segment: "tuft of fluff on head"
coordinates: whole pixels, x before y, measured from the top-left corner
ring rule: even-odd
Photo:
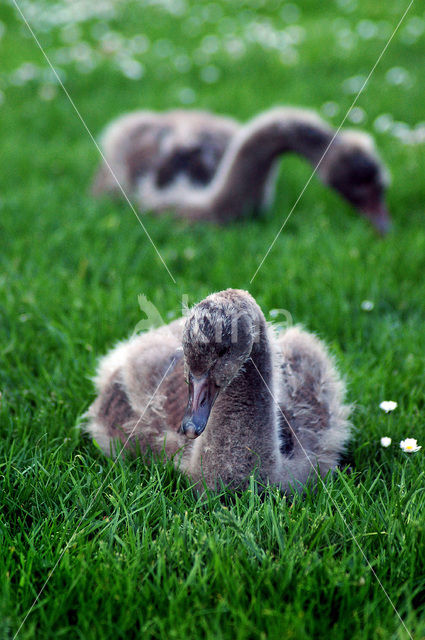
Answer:
[[[224,384],[229,384],[249,357],[254,343],[259,338],[260,328],[259,324],[263,316],[257,304],[247,291],[228,289],[227,290],[212,294],[192,308],[187,318],[183,333],[183,347],[187,364],[194,375],[201,375],[215,365],[219,361],[223,363],[223,375],[217,373]],[[228,373],[225,380],[224,371]]]

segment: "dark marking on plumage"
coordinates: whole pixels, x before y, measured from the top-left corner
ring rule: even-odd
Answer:
[[[171,184],[179,175],[186,175],[189,180],[195,185],[204,186],[211,182],[216,172],[227,146],[230,136],[226,136],[202,131],[197,142],[191,146],[176,148],[167,156],[160,161],[157,171],[156,180],[156,184],[158,188],[165,188]]]
[[[278,411],[278,428],[279,436],[280,450],[282,454],[290,456],[294,449],[294,443],[293,434],[291,428],[291,424],[288,419],[288,417],[285,413],[283,408],[280,405],[280,411]]]
[[[170,155],[164,158],[159,164],[156,177],[156,184],[158,188],[166,188],[181,174],[185,175],[194,183],[200,185],[205,185],[210,182],[214,174],[216,167],[212,169],[203,163],[202,154],[202,150],[199,148],[181,149],[177,149]]]
[[[122,426],[136,416],[130,404],[126,393],[122,386],[118,382],[114,381],[106,388],[102,396],[102,401],[98,411],[98,419],[106,426],[107,434],[113,438],[120,438],[123,442],[127,437],[122,428]]]

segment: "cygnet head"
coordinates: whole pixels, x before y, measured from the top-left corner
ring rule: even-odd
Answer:
[[[195,306],[188,315],[183,334],[183,346],[186,377],[189,388],[189,397],[186,411],[180,431],[190,438],[196,438],[203,432],[207,425],[211,410],[217,397],[238,375],[251,354],[253,346],[259,336],[259,325],[262,315],[258,305],[246,291],[229,289],[211,295]]]
[[[319,170],[321,174],[323,181],[336,190],[357,209],[368,218],[377,231],[382,235],[386,234],[391,228],[391,220],[385,204],[385,194],[388,183],[387,174],[376,154],[372,140],[367,134],[349,131],[342,131],[331,146]]]

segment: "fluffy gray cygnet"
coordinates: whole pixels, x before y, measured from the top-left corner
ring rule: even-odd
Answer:
[[[255,473],[261,482],[279,485],[283,491],[291,491],[336,467],[350,435],[349,406],[344,403],[345,387],[323,343],[317,338],[298,327],[289,328],[279,333],[267,323],[259,306],[247,291],[229,289],[211,295],[193,307],[186,317],[121,343],[101,359],[96,378],[98,396],[88,411],[86,428],[106,454],[114,454],[123,448],[166,455],[182,471],[192,478],[198,487],[216,488],[222,484],[238,489],[246,488],[250,474]]]
[[[279,160],[283,153],[296,153],[305,158],[314,166],[321,181],[335,190],[371,222],[379,233],[384,234],[390,229],[390,219],[384,200],[388,176],[377,155],[372,138],[364,132],[344,130],[337,133],[313,112],[302,109],[277,107],[260,114],[244,124],[230,118],[202,111],[178,110],[161,113],[141,111],[123,115],[111,123],[104,132],[101,143],[105,159],[94,180],[92,193],[120,192],[117,179],[125,192],[133,197],[142,211],[174,211],[178,216],[194,221],[210,221],[222,224],[260,212],[272,204]]]

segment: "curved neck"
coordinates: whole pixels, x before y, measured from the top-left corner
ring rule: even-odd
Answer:
[[[279,454],[279,445],[275,403],[270,393],[273,389],[273,358],[266,323],[262,316],[259,330],[259,339],[254,345],[250,357],[243,366],[240,373],[218,397],[211,413],[206,430],[198,442],[202,473],[207,483],[211,486],[220,478],[224,483],[236,486],[246,486],[247,479],[254,470],[258,470],[261,479],[272,479],[276,476]]]
[[[219,218],[238,217],[241,212],[241,207],[252,208],[258,206],[262,199],[267,180],[276,158],[283,153],[292,152],[302,155],[314,165],[316,165],[332,138],[333,132],[327,125],[316,116],[306,111],[290,109],[276,109],[259,116],[243,127],[230,146],[223,159],[216,177],[211,185],[214,207]]]

